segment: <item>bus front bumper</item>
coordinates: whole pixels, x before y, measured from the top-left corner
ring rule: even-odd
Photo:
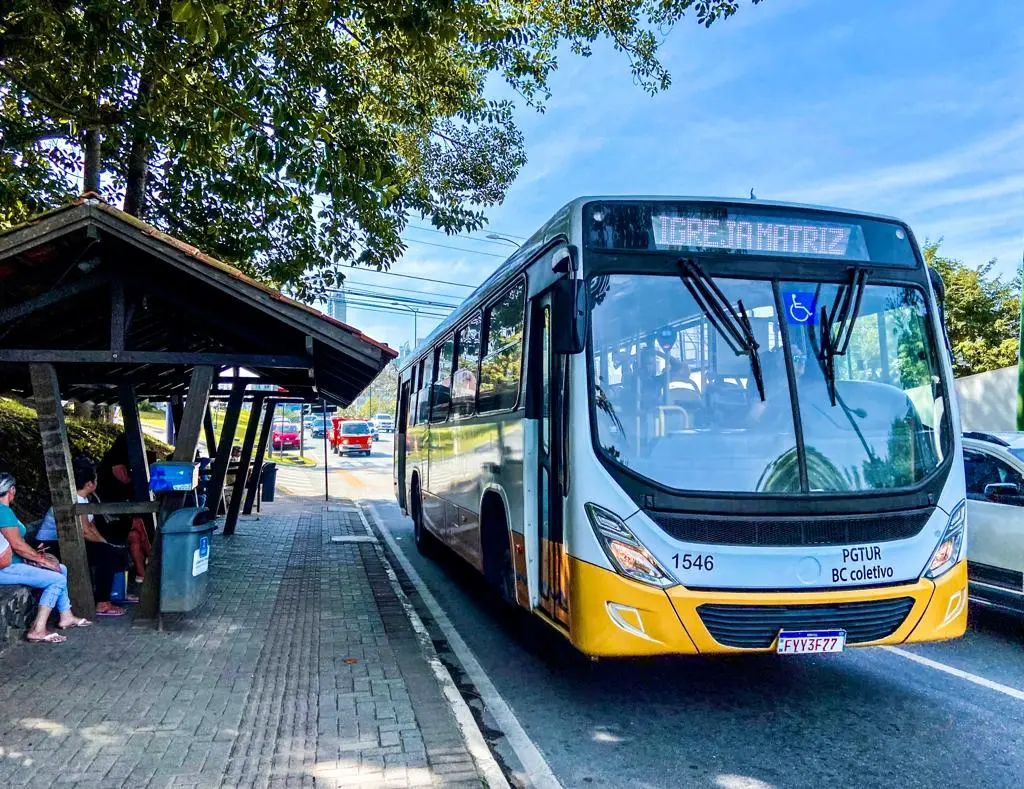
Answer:
[[[755,592],[695,591],[679,586],[663,590],[626,579],[614,572],[570,558],[570,631],[572,643],[585,654],[596,656],[638,656],[662,654],[690,654],[774,652],[778,630],[846,629],[848,647],[946,640],[962,636],[967,628],[967,573],[965,560],[934,582],[923,578],[914,583],[876,588],[858,588],[808,592]]]

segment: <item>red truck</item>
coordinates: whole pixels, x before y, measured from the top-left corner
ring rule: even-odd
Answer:
[[[372,431],[368,422],[361,420],[333,417],[332,422],[332,428],[330,436],[330,443],[334,452],[338,454],[361,454],[367,456],[371,455],[372,441]]]

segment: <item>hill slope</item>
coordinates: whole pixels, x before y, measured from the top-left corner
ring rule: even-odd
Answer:
[[[27,522],[41,518],[50,504],[36,411],[7,398],[0,398],[0,471],[7,471],[14,474],[18,482],[18,493],[14,507],[21,518]],[[78,420],[68,417],[67,422],[72,454],[85,453],[97,463],[121,432],[120,425]],[[172,448],[146,435],[146,447],[164,458]]]

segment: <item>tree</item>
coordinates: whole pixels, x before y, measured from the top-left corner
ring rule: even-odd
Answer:
[[[400,234],[411,216],[422,216],[449,233],[482,228],[486,209],[499,203],[525,161],[524,140],[513,119],[514,102],[488,98],[486,86],[493,74],[503,78],[527,104],[542,110],[560,49],[587,57],[595,41],[605,39],[626,55],[638,83],[651,92],[669,87],[670,76],[657,59],[659,36],[691,10],[705,27],[738,11],[739,0],[604,0],[598,4],[559,0],[378,0],[342,3],[327,0],[6,0],[0,7],[0,227],[66,201],[84,188],[264,280],[299,293],[337,284],[347,263],[387,268],[403,253]]]
[[[952,348],[955,376],[961,377],[1017,364],[1019,336],[1021,279],[1019,273],[1010,281],[991,273],[997,261],[993,260],[974,268],[960,261],[939,256],[941,240],[934,242],[926,242],[923,250],[927,264],[938,271],[944,281],[946,292],[945,314],[947,330]]]

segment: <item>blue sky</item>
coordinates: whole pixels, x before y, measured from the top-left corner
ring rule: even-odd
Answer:
[[[583,194],[677,194],[745,197],[753,187],[759,198],[809,202],[896,215],[908,221],[920,240],[944,237],[943,252],[976,265],[998,257],[998,271],[1012,276],[1024,254],[1024,2],[1017,0],[970,3],[961,0],[766,0],[756,8],[745,4],[734,18],[705,31],[690,19],[673,29],[661,55],[674,76],[671,89],[652,98],[634,83],[625,57],[601,46],[589,60],[563,56],[546,114],[520,111],[529,160],[503,205],[490,211],[491,230],[452,238],[419,229],[430,224],[416,219],[405,235],[409,251],[392,271],[477,285],[512,247],[483,239],[491,231],[526,237],[567,200]],[[413,317],[349,308],[348,322],[394,347],[412,339]],[[349,288],[381,290],[391,287],[441,294],[437,300],[451,302],[470,292],[464,288],[431,284],[355,269],[348,280]],[[438,321],[420,317],[421,338]],[[460,247],[470,252],[438,248],[427,243]]]

